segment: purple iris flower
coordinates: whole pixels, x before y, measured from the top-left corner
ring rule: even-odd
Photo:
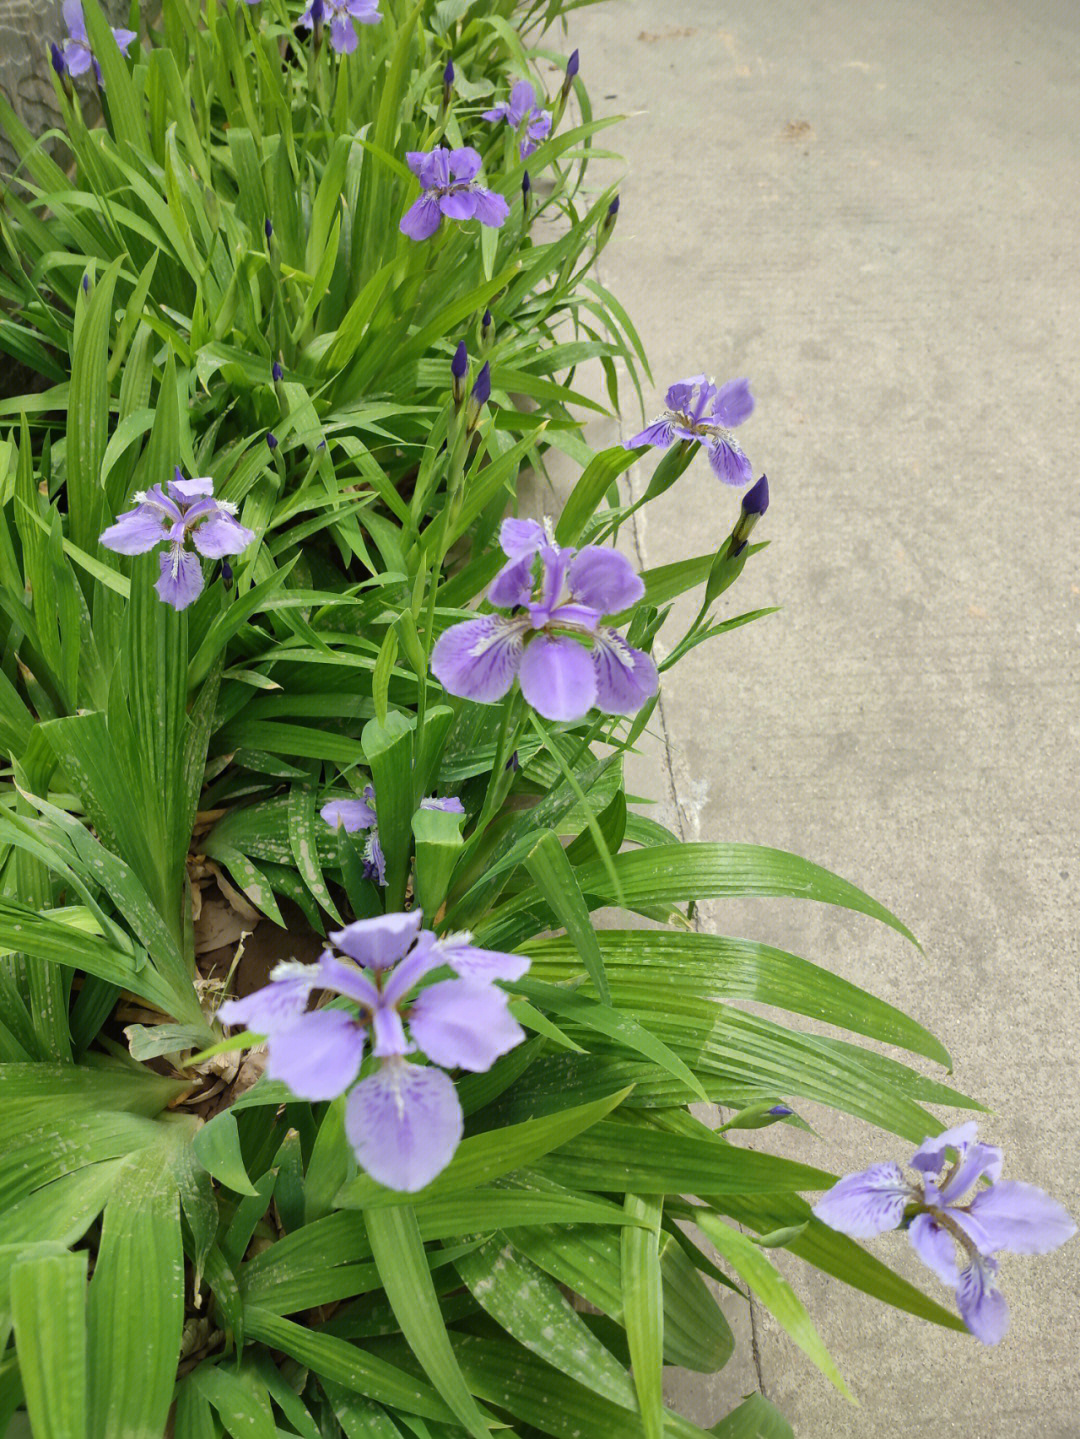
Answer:
[[[178,467],[166,489],[159,485],[135,494],[136,508],[121,514],[100,536],[100,542],[117,553],[131,555],[148,552],[163,542],[166,547],[160,557],[160,577],[155,587],[161,599],[179,611],[191,604],[201,593],[205,583],[198,555],[218,559],[240,553],[255,539],[254,533],[237,522],[235,505],[213,499],[213,478],[199,476],[185,481]],[[189,538],[198,554],[186,546]]]
[[[483,113],[482,119],[495,123],[505,120],[515,131],[525,127],[519,143],[519,153],[521,160],[525,160],[550,133],[552,125],[552,117],[550,112],[537,106],[534,88],[530,82],[523,80],[513,86],[509,100],[500,102],[492,109]]]
[[[501,227],[510,211],[507,202],[502,196],[476,183],[475,178],[481,163],[479,154],[471,146],[452,150],[440,145],[430,152],[406,152],[408,167],[421,182],[423,192],[401,219],[399,229],[413,240],[421,241],[431,237],[439,227],[443,216],[462,221],[475,218],[485,225],[496,228]]]
[[[1037,1255],[1055,1250],[1076,1232],[1076,1226],[1064,1208],[1043,1191],[1027,1183],[1000,1180],[1002,1153],[999,1148],[977,1142],[977,1124],[972,1121],[925,1140],[909,1162],[918,1177],[906,1179],[897,1163],[881,1163],[842,1179],[822,1197],[812,1212],[825,1224],[856,1239],[868,1239],[904,1224],[918,1256],[946,1284],[955,1289],[959,1311],[969,1331],[984,1344],[995,1345],[1006,1335],[1009,1319],[1007,1303],[997,1288],[998,1251]],[[955,1151],[956,1159],[947,1168],[946,1149]],[[974,1197],[964,1204],[964,1197],[978,1184]],[[978,1185],[985,1176],[990,1185]]]
[[[298,22],[303,26],[313,31],[326,19],[330,19],[330,42],[333,49],[340,54],[352,53],[357,48],[358,40],[355,24],[378,24],[382,19],[377,0],[319,0],[318,4],[310,3]]]
[[[755,404],[746,378],[732,380],[718,387],[703,374],[676,383],[669,388],[666,397],[667,410],[643,431],[625,443],[626,448],[648,445],[666,448],[677,439],[705,443],[712,469],[721,482],[737,486],[745,485],[751,480],[753,472],[749,461],[731,432],[751,415]]]
[[[365,877],[385,887],[386,881],[385,856],[378,836],[374,786],[370,784],[364,788],[362,799],[330,800],[320,811],[321,818],[334,829],[340,826],[348,833],[369,831],[362,857]],[[462,802],[456,797],[439,798],[431,797],[421,800],[420,809],[464,813]]]
[[[638,601],[645,589],[625,556],[603,547],[558,548],[550,528],[529,520],[506,519],[501,527],[500,544],[508,560],[490,586],[486,598],[496,607],[513,611],[510,615],[486,615],[454,625],[439,638],[432,653],[432,670],[448,693],[483,703],[494,703],[504,696],[518,678],[525,699],[538,713],[551,720],[573,721],[583,718],[594,705],[609,714],[634,714],[658,689],[658,675],[650,656],[628,644],[615,630],[600,623],[605,615],[618,614]]]
[[[449,1162],[463,1133],[463,1114],[448,1067],[483,1072],[525,1037],[509,1010],[508,997],[493,981],[519,979],[529,966],[527,958],[474,948],[467,933],[441,939],[421,929],[422,913],[417,910],[358,921],[329,936],[334,947],[356,963],[347,963],[327,949],[315,965],[279,964],[266,988],[219,1006],[218,1019],[267,1035],[267,1077],[283,1081],[297,1097],[315,1102],[333,1099],[349,1090],[344,1127],[361,1165],[376,1181],[398,1191],[414,1192],[426,1186]],[[351,1001],[351,1006],[306,1010],[310,994],[321,989]],[[376,1068],[357,1083],[369,1038]],[[417,989],[430,972],[446,966],[453,975]],[[407,1057],[421,1051],[431,1063],[422,1065]]]
[[[78,76],[93,68],[98,85],[104,86],[100,66],[90,47],[81,0],[63,0],[62,13],[69,32],[69,38],[65,41],[61,52],[64,64],[70,76]],[[121,28],[112,28],[112,34],[122,55],[126,55],[131,44],[137,37],[137,32]]]

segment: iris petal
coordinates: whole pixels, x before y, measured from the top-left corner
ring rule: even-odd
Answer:
[[[543,717],[559,721],[573,721],[583,718],[596,702],[597,682],[591,653],[575,640],[568,637],[553,638],[539,633],[526,647],[521,659],[519,675],[522,691],[528,703]]]
[[[451,626],[437,641],[431,656],[432,671],[445,689],[451,694],[481,703],[492,703],[503,697],[511,687],[520,666],[522,651],[523,622],[493,615]]]
[[[412,1193],[424,1188],[450,1161],[463,1133],[463,1115],[453,1082],[440,1070],[397,1058],[386,1061],[379,1071],[357,1084],[346,1102],[345,1130],[362,1167],[378,1182],[393,1190]]]

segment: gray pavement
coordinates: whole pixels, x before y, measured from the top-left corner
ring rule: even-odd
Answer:
[[[711,906],[704,921],[721,932],[759,936],[819,961],[912,1013],[940,1035],[955,1057],[954,1084],[985,1101],[984,1137],[1005,1147],[1007,1177],[1030,1179],[1080,1213],[1077,777],[1080,498],[1074,377],[1080,370],[1080,310],[1075,267],[1080,187],[1080,12],[1072,1],[909,3],[618,0],[577,15],[571,30],[597,111],[633,116],[603,139],[627,157],[619,223],[601,272],[638,323],[655,372],[649,419],[670,381],[697,372],[751,376],[759,410],[740,433],[757,470],[769,473],[774,505],[757,533],[774,541],[731,593],[728,614],[775,602],[783,612],[696,651],[666,679],[659,741],[634,780],[657,795],[688,838],[726,838],[792,848],[852,879],[897,911],[922,939],[923,955],[868,921],[792,901]],[[786,1257],[785,1265],[861,1403],[857,1409],[838,1397],[764,1312],[731,1313],[744,1345],[739,1363],[714,1380],[679,1375],[672,1392],[695,1418],[711,1422],[756,1384],[786,1411],[802,1439],[842,1439],[926,1430],[944,1439],[1073,1439],[1080,1434],[1080,1240],[1051,1258],[1003,1257],[1013,1329],[996,1351],[893,1312]],[[730,528],[738,507],[701,460],[645,518],[634,539],[647,565],[706,548]],[[783,1135],[790,1153],[845,1171],[906,1151],[887,1135],[827,1111],[807,1112],[820,1136]],[[934,1292],[936,1282],[893,1235],[877,1251]],[[647,462],[629,476],[638,490],[652,470]]]

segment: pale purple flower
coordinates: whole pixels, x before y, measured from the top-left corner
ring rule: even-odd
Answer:
[[[666,397],[667,408],[661,416],[643,431],[625,443],[626,449],[647,445],[666,448],[677,439],[702,443],[706,446],[713,471],[722,482],[736,486],[747,484],[752,477],[752,466],[731,431],[749,418],[755,406],[746,378],[732,380],[718,387],[703,374],[676,383],[669,388]]]
[[[81,0],[63,0],[62,13],[69,32],[69,37],[64,43],[61,54],[67,72],[72,76],[79,76],[92,68],[99,86],[103,86],[103,79],[99,63],[89,44]],[[114,27],[112,34],[122,55],[126,55],[131,44],[137,37],[137,32]]]
[[[1062,1206],[1040,1189],[1027,1183],[1001,1180],[1002,1150],[977,1142],[977,1123],[969,1122],[924,1141],[909,1162],[918,1177],[908,1180],[897,1163],[882,1163],[840,1180],[813,1208],[814,1215],[825,1224],[856,1239],[866,1239],[903,1225],[918,1256],[943,1282],[956,1290],[959,1311],[969,1331],[984,1344],[994,1345],[1003,1338],[1009,1323],[1008,1306],[997,1288],[998,1262],[994,1256],[1002,1250],[1031,1255],[1055,1250],[1076,1232],[1076,1226]],[[948,1165],[946,1150],[955,1151],[956,1159]]]
[[[116,522],[101,534],[100,542],[117,553],[132,555],[148,552],[160,543],[166,545],[160,557],[160,577],[155,587],[161,599],[178,611],[188,607],[202,592],[204,581],[199,555],[217,559],[241,553],[255,538],[254,533],[238,523],[234,504],[213,499],[213,479],[199,476],[185,481],[178,467],[165,489],[159,485],[135,494],[136,508],[118,515]],[[198,555],[186,546],[189,539]]]
[[[475,179],[480,167],[480,156],[471,146],[452,150],[440,145],[429,152],[407,152],[406,158],[409,168],[422,184],[423,192],[401,219],[399,229],[413,240],[420,241],[430,238],[440,226],[443,216],[460,221],[475,219],[490,227],[500,228],[510,212],[506,200],[500,195],[478,184]]]
[[[493,108],[483,114],[482,118],[494,124],[505,120],[516,132],[524,128],[519,145],[520,160],[525,160],[550,133],[552,125],[552,117],[550,112],[537,106],[534,88],[530,82],[523,80],[516,83],[512,88],[509,100],[500,102]]]
[[[368,784],[359,799],[334,799],[325,804],[320,811],[321,818],[334,829],[340,826],[348,833],[369,831],[362,858],[365,876],[382,886],[386,885],[385,856],[378,836],[374,785]],[[464,808],[460,799],[453,797],[441,798],[429,797],[421,800],[420,809],[437,810],[464,814]]]
[[[339,54],[350,54],[357,48],[358,40],[355,24],[378,24],[382,19],[377,0],[318,0],[317,4],[312,2],[301,16],[299,22],[304,27],[313,31],[320,28],[325,19],[330,19],[330,46]]]
[[[315,1102],[336,1098],[348,1090],[344,1127],[360,1163],[375,1180],[398,1191],[413,1192],[424,1187],[451,1159],[463,1132],[463,1113],[448,1067],[483,1072],[525,1037],[509,1010],[508,997],[493,981],[518,979],[528,968],[527,958],[473,948],[468,934],[439,938],[422,928],[420,910],[357,921],[328,936],[335,948],[357,963],[346,963],[327,949],[315,965],[278,965],[265,989],[221,1005],[217,1018],[267,1035],[267,1078],[282,1080],[297,1097]],[[322,990],[349,1000],[349,1006],[306,1010],[312,991]],[[376,1068],[356,1084],[369,1042]],[[452,976],[418,987],[432,971],[447,968]],[[431,1063],[423,1066],[408,1057],[422,1052]]]
[[[500,700],[518,679],[526,701],[547,719],[569,721],[582,719],[594,705],[609,714],[633,714],[658,690],[658,673],[649,655],[630,646],[603,618],[624,611],[640,599],[645,588],[627,559],[613,550],[590,545],[580,550],[557,547],[550,529],[529,520],[506,519],[500,531],[500,544],[508,559],[490,586],[486,598],[495,606],[513,613],[486,615],[451,626],[437,641],[431,658],[432,670],[448,693],[486,704]]]

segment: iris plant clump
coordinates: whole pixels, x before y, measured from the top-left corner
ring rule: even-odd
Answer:
[[[830,1227],[857,1239],[869,1239],[902,1226],[920,1259],[955,1293],[959,1311],[970,1332],[984,1344],[995,1345],[1005,1336],[1009,1321],[1008,1305],[997,1287],[998,1253],[1040,1254],[1054,1251],[1076,1233],[1076,1225],[1061,1205],[1039,1188],[1023,1182],[1001,1180],[1002,1150],[977,1142],[977,1123],[969,1122],[926,1139],[908,1162],[917,1177],[908,1180],[896,1162],[880,1163],[840,1180],[814,1207],[815,1216]]]
[[[5,1342],[0,1347],[0,1412],[24,1394],[34,1432],[189,1434],[264,1428],[334,1436],[384,1422],[390,1432],[661,1434],[665,1361],[714,1373],[730,1356],[733,1336],[704,1279],[714,1267],[682,1233],[688,1172],[700,1176],[694,1222],[838,1388],[844,1382],[766,1252],[808,1229],[804,1200],[833,1178],[764,1149],[732,1146],[686,1112],[700,1098],[740,1106],[724,1130],[801,1122],[792,1103],[807,1095],[907,1134],[923,1075],[844,1043],[843,1054],[716,1000],[717,946],[731,945],[757,999],[951,1063],[933,1034],[818,965],[699,932],[688,906],[721,894],[811,897],[905,927],[850,883],[784,851],[678,839],[639,811],[622,771],[659,691],[659,631],[703,588],[698,616],[665,649],[664,671],[701,642],[769,611],[722,617],[714,606],[761,547],[749,541],[771,498],[733,435],[755,408],[747,380],[682,379],[631,449],[675,447],[638,502],[623,504],[617,478],[645,456],[586,445],[573,371],[599,356],[617,410],[616,374],[646,361],[628,317],[590,273],[620,214],[614,187],[590,194],[597,131],[573,51],[551,103],[524,77],[481,116],[475,104],[532,62],[509,28],[551,25],[571,3],[378,6],[374,0],[317,0],[260,11],[165,0],[144,55],[116,66],[97,131],[73,103],[63,167],[18,126],[20,192],[1,196],[0,290],[17,312],[6,346],[52,382],[0,425],[0,605],[7,622],[1,690],[0,1098],[13,1145],[0,1147]],[[1008,1315],[996,1285],[1000,1252],[1046,1252],[1075,1231],[1061,1206],[1033,1186],[1000,1181],[1001,1157],[966,1124],[920,1146],[909,1178],[889,1163],[840,1181],[816,1205],[818,1220],[860,1240],[901,1226],[984,1343],[1001,1339]],[[724,484],[746,487],[734,526],[712,525],[674,561],[640,575],[621,550],[638,507],[674,482],[700,444]],[[960,1321],[843,1239],[799,1249],[833,1273],[841,1250],[857,1287],[946,1326]],[[518,517],[523,469],[540,466],[553,446],[583,466],[559,527]],[[51,52],[59,82],[99,69],[86,35],[107,38],[94,9],[66,0],[69,41]],[[713,1432],[787,1432],[760,1394]],[[558,1284],[572,1278],[610,1314],[598,1338],[567,1305]],[[583,115],[546,161],[519,168],[561,124],[575,87]],[[204,595],[204,559],[220,561],[222,584],[177,625],[152,597],[181,612]],[[279,962],[281,936],[311,942],[315,963]],[[90,554],[95,539],[120,556],[159,553],[129,568]],[[630,926],[600,930],[597,907],[622,908]],[[507,225],[508,200],[520,180],[524,221]],[[359,56],[357,25],[384,24]],[[472,385],[466,334],[480,342]]]
[[[329,935],[334,947],[356,963],[347,964],[327,949],[315,965],[284,963],[275,968],[270,984],[242,999],[223,1002],[218,1018],[266,1035],[268,1043],[267,1076],[282,1080],[297,1097],[313,1101],[332,1100],[347,1092],[344,1127],[360,1164],[372,1177],[393,1190],[412,1192],[425,1187],[450,1161],[463,1132],[463,1111],[447,1068],[483,1072],[525,1037],[496,981],[519,979],[529,967],[527,958],[477,948],[466,933],[439,938],[422,928],[420,910],[357,921]],[[344,998],[348,1004],[307,1011],[309,998],[317,990]],[[356,1084],[368,1046],[374,1065]],[[439,970],[449,971],[450,977],[423,982]]]

